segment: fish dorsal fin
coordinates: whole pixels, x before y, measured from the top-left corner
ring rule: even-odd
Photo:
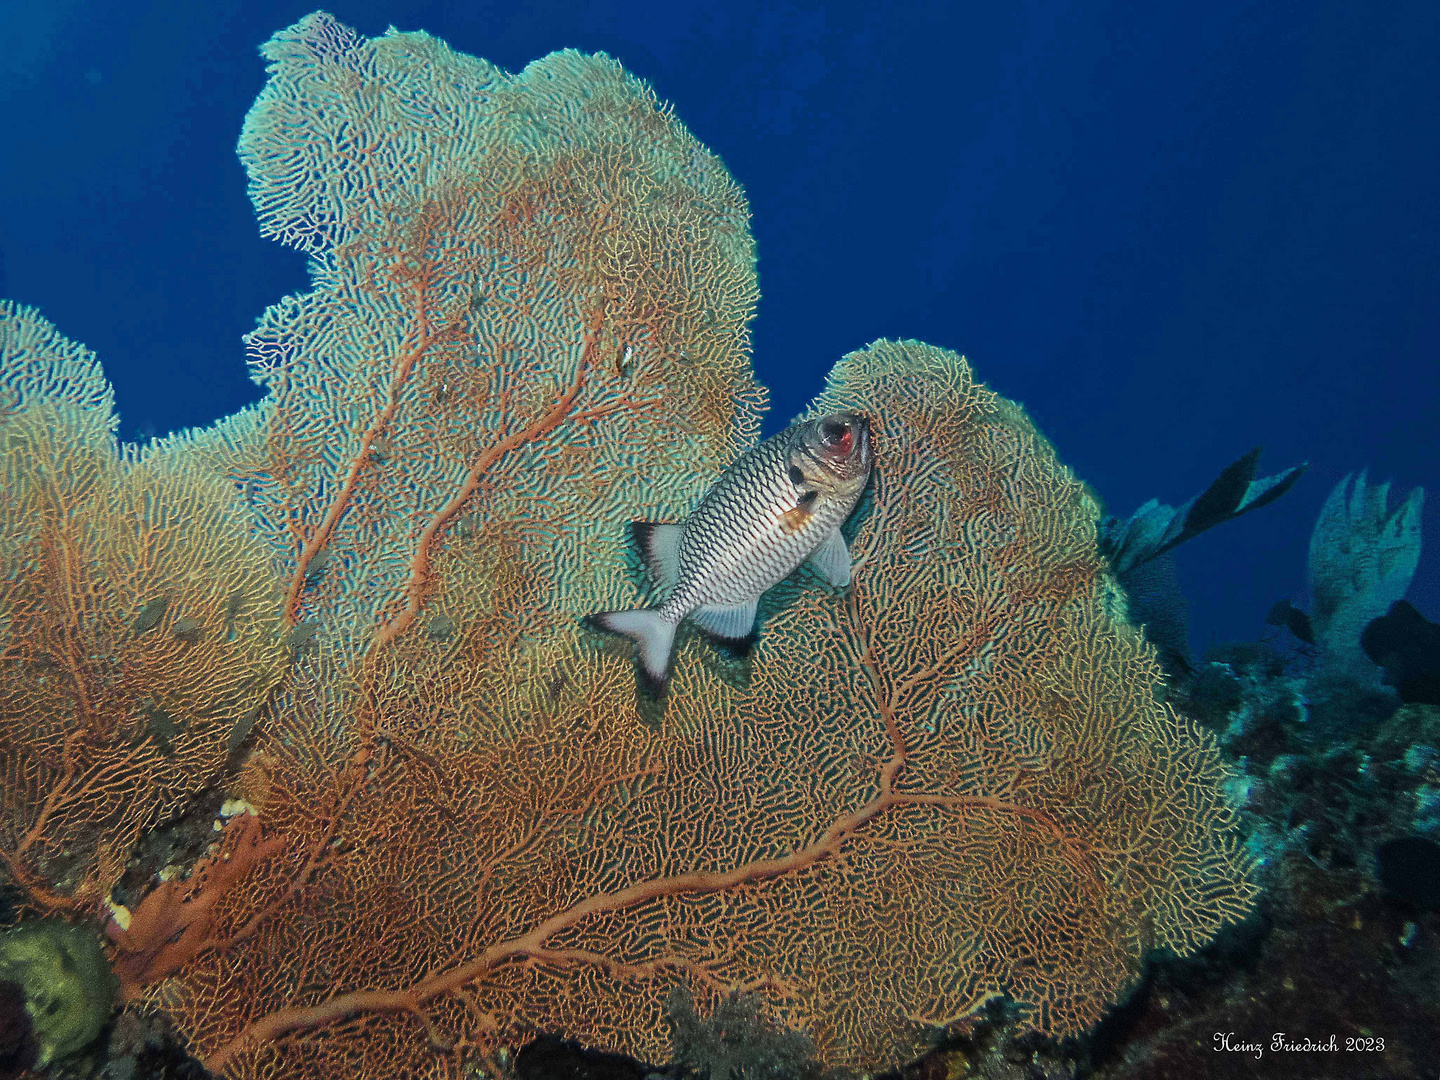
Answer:
[[[728,641],[740,640],[749,636],[753,629],[758,601],[753,600],[741,605],[728,607],[714,606],[699,607],[690,614],[690,618],[697,628],[713,637]]]
[[[813,567],[828,583],[837,588],[841,588],[849,584],[851,579],[851,562],[849,553],[838,526],[816,549],[810,556],[809,560]]]
[[[630,523],[630,529],[636,548],[644,563],[649,576],[655,585],[666,590],[673,589],[679,579],[680,547],[684,524],[635,521]]]

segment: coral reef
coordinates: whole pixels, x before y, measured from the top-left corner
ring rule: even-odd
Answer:
[[[1363,470],[1358,477],[1345,476],[1332,490],[1317,519],[1309,545],[1309,581],[1314,604],[1310,617],[1316,639],[1324,650],[1329,666],[1374,673],[1361,650],[1361,635],[1368,624],[1385,613],[1392,603],[1402,598],[1412,580],[1419,558],[1424,490],[1415,487],[1395,509],[1387,509],[1389,484],[1370,485]]]
[[[80,1050],[95,1039],[108,1021],[116,999],[117,983],[95,933],[57,919],[39,919],[0,931],[0,986],[12,985],[20,989],[29,1023],[17,1026],[19,1038],[12,1055],[22,1065],[31,1055],[26,1043],[34,1040],[34,1064],[40,1068]],[[6,996],[13,1005],[13,993]]]
[[[1368,658],[1385,671],[1385,681],[1394,688],[1403,702],[1440,705],[1440,626],[1427,620],[1414,606],[1403,600],[1396,600],[1385,615],[1373,620],[1361,634],[1361,646]]]
[[[910,1060],[996,995],[1009,994],[1026,1029],[1064,1037],[1086,1029],[1137,976],[1149,950],[1189,954],[1250,909],[1256,891],[1214,737],[1156,696],[1162,675],[1095,547],[1097,507],[1018,408],[983,387],[961,357],[914,342],[879,342],[839,360],[812,411],[863,410],[876,431],[877,477],[851,528],[854,584],[839,595],[805,573],[766,596],[756,648],[742,661],[682,640],[667,702],[638,701],[626,650],[580,628],[579,615],[630,604],[635,586],[624,523],[680,518],[725,465],[755,440],[764,397],[747,364],[755,275],[743,196],[717,160],[613,60],[559,52],[511,76],[419,33],[364,40],[322,13],[278,34],[265,48],[271,78],[247,120],[240,147],[262,229],[312,255],[313,289],[270,308],[247,343],[265,401],[213,427],[121,450],[98,366],[29,310],[4,309],[0,375],[18,398],[3,427],[5,480],[23,493],[5,523],[7,584],[0,594],[0,762],[7,774],[0,849],[30,908],[114,913],[108,932],[130,1010],[165,1010],[213,1069],[235,1076],[356,1077],[494,1072],[539,1030],[655,1060],[666,1051],[665,999],[682,985],[710,1015],[741,991],[771,1023],[804,1033],[825,1065],[872,1072]],[[193,866],[122,876],[128,857],[193,851],[193,839],[136,840],[208,799],[222,778],[230,796],[213,845]]]
[[[142,831],[182,809],[222,774],[233,727],[253,715],[284,671],[275,581],[234,487],[192,458],[173,452],[140,457],[116,444],[112,394],[93,355],[63,339],[33,311],[0,301],[0,379],[13,406],[0,427],[0,487],[6,494],[0,543],[0,747],[4,770],[0,793],[0,863],[46,911],[69,912],[91,909],[106,896]]]

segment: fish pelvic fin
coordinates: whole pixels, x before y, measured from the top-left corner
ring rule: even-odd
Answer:
[[[809,561],[816,571],[833,587],[841,589],[850,583],[852,575],[852,566],[849,551],[838,527],[821,542],[809,557]]]
[[[627,637],[636,643],[642,685],[653,697],[663,695],[668,677],[677,625],[659,616],[658,609],[649,608],[596,613],[588,617],[588,621],[600,629]]]

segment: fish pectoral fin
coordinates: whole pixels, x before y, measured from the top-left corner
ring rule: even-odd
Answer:
[[[780,525],[783,532],[788,535],[798,532],[810,520],[812,513],[809,503],[805,503],[785,511],[780,517]]]
[[[800,493],[797,498],[797,505],[782,514],[780,520],[781,529],[787,534],[792,534],[805,526],[813,516],[813,508],[819,494],[818,490],[809,490]]]
[[[742,605],[725,607],[719,606],[699,607],[691,613],[690,618],[697,628],[709,635],[727,641],[741,640],[749,636],[753,629],[756,615],[757,601],[753,600]]]
[[[809,557],[809,561],[816,571],[831,585],[837,588],[845,587],[850,583],[852,575],[852,566],[849,551],[838,527],[830,535],[826,537]]]
[[[630,523],[631,535],[649,576],[655,585],[666,590],[673,589],[679,579],[680,546],[684,525],[679,523],[664,523],[635,521]]]

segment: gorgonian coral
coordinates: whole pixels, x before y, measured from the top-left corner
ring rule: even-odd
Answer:
[[[684,639],[664,710],[638,700],[627,652],[579,627],[580,614],[632,604],[637,583],[624,523],[682,517],[719,471],[756,437],[763,394],[750,375],[746,327],[756,295],[744,200],[722,166],[611,59],[561,52],[510,76],[419,33],[365,40],[318,14],[269,43],[270,77],[240,142],[262,228],[312,255],[314,288],[272,307],[248,342],[266,401],[207,432],[185,434],[113,467],[183,474],[234,496],[227,520],[265,570],[269,646],[280,651],[236,789],[258,813],[233,817],[216,851],[186,886],[157,890],[116,945],[129,958],[127,991],[169,1008],[215,1067],[237,1076],[456,1075],[541,1028],[653,1057],[663,1051],[662,1001],[681,982],[705,1004],[735,988],[759,991],[778,1018],[809,1033],[827,1062],[872,1070],[897,1064],[993,993],[1013,993],[1042,1031],[1074,1033],[1095,1020],[1154,945],[1189,951],[1247,908],[1253,889],[1219,790],[1220,762],[1204,734],[1156,700],[1154,654],[1127,624],[1094,543],[1096,508],[1020,411],[976,382],[962,358],[915,342],[879,342],[840,361],[813,410],[863,410],[877,431],[877,479],[854,523],[855,582],[839,594],[803,574],[766,598],[757,648],[743,664]],[[24,862],[12,838],[46,831],[39,791],[7,805],[7,859]],[[167,606],[154,631],[184,613],[219,641],[224,590],[210,606]],[[118,514],[92,535],[98,548],[124,548],[136,525]],[[61,729],[82,723],[77,690],[56,690]],[[26,734],[12,723],[0,753],[30,753]],[[200,726],[211,755],[226,751],[226,729]],[[64,459],[24,457],[21,466],[45,477]]]

